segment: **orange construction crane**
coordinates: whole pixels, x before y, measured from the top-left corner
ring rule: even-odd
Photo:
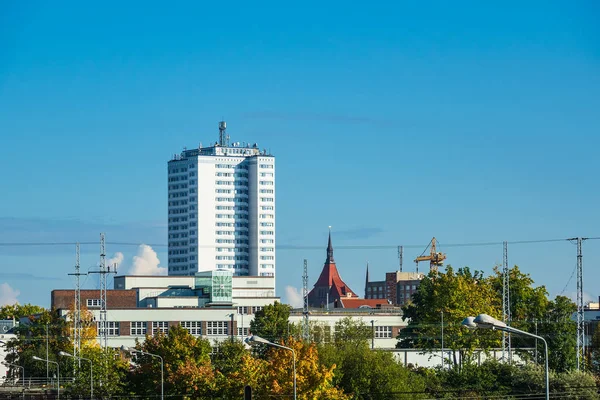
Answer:
[[[426,256],[423,255],[427,249],[427,247],[422,255],[418,257],[414,260],[416,264],[416,270],[418,273],[418,268],[419,262],[426,261],[430,261],[430,271],[437,271],[439,266],[443,266],[443,262],[446,258],[446,254],[440,252],[436,252],[436,239],[434,236],[428,246],[430,249],[430,254]]]

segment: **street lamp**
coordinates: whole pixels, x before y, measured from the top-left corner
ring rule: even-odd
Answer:
[[[371,323],[372,335],[371,346],[372,351],[374,348],[375,330],[374,323],[376,321],[372,320],[370,321]]]
[[[510,333],[532,337],[543,341],[545,348],[545,382],[546,400],[549,400],[549,379],[548,356],[548,346],[546,340],[542,337],[512,327],[507,325],[503,322],[496,319],[486,314],[481,314],[476,317],[467,317],[463,320],[462,325],[470,329],[480,328],[485,329],[497,330]]]
[[[33,360],[46,362],[48,365],[48,363],[52,363],[57,365],[57,398],[60,399],[60,371],[58,362],[52,361],[48,359],[43,359],[39,357],[35,356],[32,356]]]
[[[244,341],[250,345],[261,344],[282,348],[291,351],[293,356],[293,386],[294,400],[296,400],[297,396],[296,390],[296,364],[295,351],[291,348],[271,342],[265,339],[255,335],[247,338]]]
[[[125,346],[121,346],[121,350],[125,352],[134,353],[138,353],[146,355],[153,357],[159,358],[161,363],[161,400],[164,400],[164,364],[163,359],[162,357],[158,355],[145,352],[134,348],[130,348]]]
[[[93,365],[91,359],[89,359],[81,357],[77,357],[69,353],[62,351],[61,350],[58,354],[61,356],[68,357],[72,357],[81,360],[89,361],[90,365],[90,398],[93,399]]]

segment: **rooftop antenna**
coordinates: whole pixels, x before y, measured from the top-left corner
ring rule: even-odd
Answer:
[[[304,301],[303,304],[303,316],[302,333],[303,339],[308,343],[310,339],[309,318],[308,293],[308,266],[307,259],[304,259],[303,280],[303,297]]]
[[[398,250],[399,266],[399,272],[402,272],[403,270],[403,246],[398,246]]]
[[[219,145],[222,146],[229,146],[229,135],[226,134],[226,122],[224,121],[220,121],[219,124]]]

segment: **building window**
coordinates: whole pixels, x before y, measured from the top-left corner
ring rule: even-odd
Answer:
[[[107,333],[108,336],[119,336],[120,334],[119,326],[119,322],[113,321],[106,321],[106,325]],[[98,335],[101,336],[103,335],[103,329],[101,329],[101,322],[97,320],[97,327]]]
[[[220,335],[228,335],[228,321],[208,321],[207,324],[207,335],[211,336]]]
[[[166,321],[156,321],[152,322],[152,334],[154,335],[158,332],[164,333],[164,334],[168,333],[168,322]]]
[[[238,314],[248,314],[248,307],[246,306],[242,306],[238,307]]]
[[[186,329],[191,335],[199,336],[202,335],[201,325],[201,321],[181,321],[180,323],[182,327]]]
[[[392,327],[390,326],[375,326],[375,338],[392,338]]]
[[[238,332],[238,336],[249,336],[249,329],[248,327],[244,327],[244,328],[239,327],[237,328]]]
[[[147,332],[147,322],[136,321],[132,321],[131,323],[130,334],[133,336],[145,336]]]
[[[259,311],[262,310],[263,307],[261,306],[254,306],[250,308],[252,309],[251,310],[253,314],[254,314]]]
[[[87,307],[100,307],[101,305],[101,300],[99,299],[87,299]]]

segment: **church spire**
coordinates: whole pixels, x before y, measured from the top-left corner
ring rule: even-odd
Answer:
[[[366,273],[365,290],[365,298],[369,298],[367,296],[367,290],[369,282],[369,264],[367,261],[366,268]]]
[[[328,241],[327,254],[326,263],[335,263],[333,254],[333,250],[331,238],[331,226],[329,226],[329,237]]]

